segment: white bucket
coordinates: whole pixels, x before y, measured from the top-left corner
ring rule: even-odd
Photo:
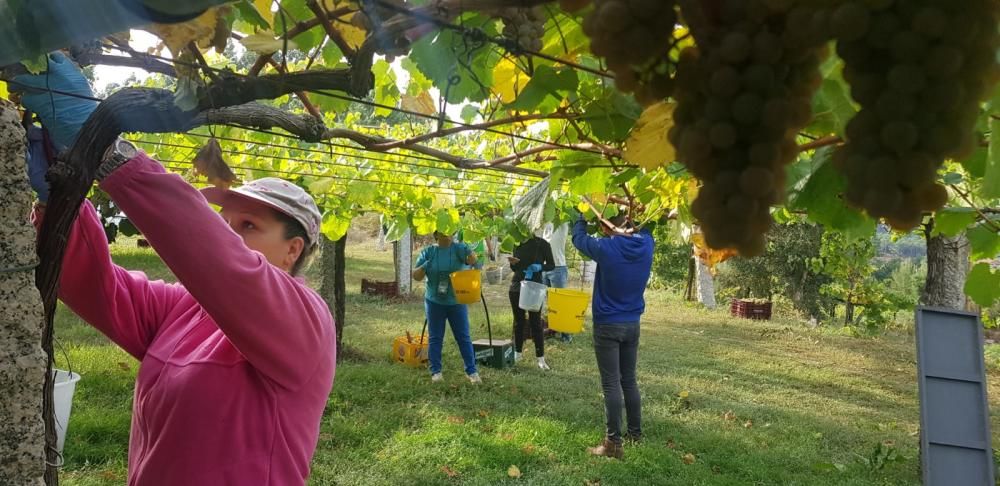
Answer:
[[[61,454],[64,446],[66,431],[70,416],[72,405],[72,401],[76,384],[81,378],[79,374],[61,370],[53,370],[54,374],[54,386],[53,393],[55,425],[57,434],[57,451]]]
[[[547,287],[539,283],[528,281],[521,281],[520,292],[518,304],[521,309],[531,312],[537,312],[541,311],[547,292]]]
[[[589,260],[582,263],[582,279],[583,283],[593,283],[596,275],[597,262],[593,260]]]

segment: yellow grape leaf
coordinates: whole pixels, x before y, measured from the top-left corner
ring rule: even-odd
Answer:
[[[530,79],[521,69],[508,58],[503,58],[495,67],[493,73],[494,80],[493,87],[493,92],[501,97],[501,101],[506,104],[512,103],[523,89]]]
[[[695,233],[691,238],[695,248],[695,256],[704,264],[713,270],[716,265],[723,262],[736,255],[737,251],[731,248],[717,249],[713,249],[707,246],[702,233]]]
[[[688,453],[682,456],[682,461],[686,464],[690,465],[696,462],[696,457],[693,453]]]
[[[260,15],[269,25],[273,25],[273,13],[271,9],[272,3],[273,5],[273,0],[254,0],[253,3],[255,8]]]
[[[325,194],[330,191],[333,187],[336,180],[332,178],[323,178],[309,184],[309,191],[311,195],[316,196],[320,195]]]
[[[509,477],[514,478],[519,478],[523,475],[522,474],[519,468],[515,465],[511,465],[508,469],[507,473]]]
[[[355,13],[339,17],[332,22],[334,28],[338,31],[349,46],[354,49],[358,49],[364,42],[368,34],[367,30],[357,25],[353,21],[354,16],[361,15],[365,15],[359,11]]]
[[[246,36],[240,41],[246,48],[259,54],[270,54],[283,49],[285,45],[285,41],[277,38],[273,32],[267,30],[263,30],[254,34]],[[289,49],[296,47],[293,41],[288,41],[288,45]]]
[[[633,128],[627,141],[623,155],[625,159],[631,163],[636,164],[650,172],[675,160],[675,149],[667,138],[667,133],[673,125],[672,115],[674,107],[674,103],[667,101],[661,101],[645,109]]]
[[[434,101],[429,92],[425,91],[416,96],[411,96],[404,93],[401,97],[401,107],[407,110],[421,113],[425,115],[434,115],[437,111]]]
[[[172,53],[177,54],[192,41],[202,46],[212,41],[215,32],[220,7],[213,7],[198,17],[189,21],[175,24],[152,24],[145,29],[160,38]]]
[[[685,399],[689,397],[689,392],[686,390],[682,390],[684,391],[679,392],[678,396],[682,399]]]

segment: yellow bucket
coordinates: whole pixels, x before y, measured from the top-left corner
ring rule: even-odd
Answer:
[[[478,302],[481,296],[481,271],[477,269],[468,269],[455,272],[450,274],[450,278],[456,297],[456,301],[460,304],[472,304]]]
[[[551,330],[564,333],[574,334],[582,331],[584,316],[590,301],[590,295],[584,292],[570,289],[548,288],[548,326]]]

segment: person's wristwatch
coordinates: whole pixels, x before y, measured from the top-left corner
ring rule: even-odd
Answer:
[[[111,144],[105,152],[101,162],[96,171],[95,176],[98,181],[101,181],[115,170],[123,165],[137,155],[138,151],[134,144],[119,137],[116,141]]]

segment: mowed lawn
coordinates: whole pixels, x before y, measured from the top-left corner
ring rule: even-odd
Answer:
[[[723,311],[701,310],[665,292],[647,292],[648,307],[643,322],[638,376],[644,402],[644,443],[627,448],[624,461],[587,457],[584,448],[596,444],[603,434],[603,406],[589,332],[566,344],[548,340],[546,351],[552,372],[535,369],[529,342],[525,359],[515,370],[482,369],[484,385],[476,387],[466,382],[452,337],[446,339],[444,363],[445,383],[431,385],[427,371],[398,365],[388,359],[392,338],[405,332],[420,333],[423,301],[391,302],[359,295],[361,278],[392,279],[391,252],[377,252],[369,245],[348,245],[346,344],[352,349],[348,360],[338,366],[335,385],[324,417],[310,485],[536,484],[541,485],[746,485],[919,484],[917,409],[913,336],[893,334],[876,339],[855,338],[827,329],[812,330],[792,318],[760,322],[732,319]],[[138,363],[61,307],[57,322],[57,337],[64,352],[57,362],[81,373],[66,445],[62,482],[67,485],[124,484],[133,385]],[[152,278],[172,278],[154,253],[127,240],[113,246],[116,261],[127,268],[145,270]],[[511,320],[505,285],[486,286],[495,337],[510,337]],[[474,338],[487,337],[482,305],[470,309]],[[1000,382],[994,371],[990,379],[991,404],[996,411]]]

